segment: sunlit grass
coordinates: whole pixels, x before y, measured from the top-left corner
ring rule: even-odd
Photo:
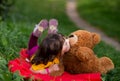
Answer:
[[[96,27],[106,33],[108,36],[112,37],[117,40],[120,41],[120,26],[119,28],[120,24],[120,15],[119,15],[120,13],[119,8],[120,6],[118,5],[120,2],[119,0],[112,0],[114,1],[108,0],[103,0],[105,1],[97,0],[78,0],[78,11],[83,19],[84,19],[92,25]]]

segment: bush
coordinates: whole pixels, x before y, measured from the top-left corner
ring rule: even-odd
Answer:
[[[0,20],[4,20],[6,17],[11,7],[14,3],[14,0],[0,0]]]

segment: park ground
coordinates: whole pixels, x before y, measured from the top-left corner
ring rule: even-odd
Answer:
[[[13,74],[9,72],[7,65],[8,61],[15,58],[19,56],[19,52],[21,48],[27,48],[27,45],[30,34],[32,32],[35,25],[36,24],[42,19],[48,19],[54,18],[58,19],[59,23],[59,25],[58,27],[60,32],[67,36],[68,35],[72,32],[79,29],[68,17],[66,14],[65,8],[66,2],[65,0],[22,0],[18,0],[12,8],[7,19],[5,21],[1,21],[0,24],[0,79],[4,81],[22,81],[22,77],[20,77],[18,73]],[[119,24],[120,18],[120,16],[117,14],[113,12],[107,11],[105,13],[104,8],[105,7],[99,7],[99,5],[95,4],[93,4],[94,2],[94,0],[92,0],[90,3],[88,0],[86,0],[87,2],[86,4],[85,0],[79,0],[83,2],[79,2],[78,0],[78,10],[81,15],[84,19],[97,27],[102,30],[108,35],[113,37],[114,38],[119,41],[120,39],[118,35],[119,35],[120,27],[119,29],[120,23]],[[119,63],[120,56],[120,52],[114,49],[112,46],[108,45],[103,41],[101,41],[94,49],[95,53],[98,57],[105,56],[106,56],[112,59],[115,65],[115,69],[106,74],[101,76],[103,80],[104,81],[120,81],[120,61]],[[92,13],[90,9],[95,10],[99,10]],[[43,38],[45,34],[44,32],[43,36]],[[114,14],[115,16],[115,17],[113,16]],[[98,9],[93,9],[96,8]],[[114,26],[114,30],[113,28]]]

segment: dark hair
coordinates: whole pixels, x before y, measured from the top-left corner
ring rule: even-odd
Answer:
[[[57,33],[55,34],[48,34],[46,38],[43,39],[40,45],[40,46],[37,51],[34,57],[31,62],[32,64],[36,64],[37,65],[41,63],[45,64],[49,61],[53,61],[54,58],[61,52],[64,41],[63,35]]]

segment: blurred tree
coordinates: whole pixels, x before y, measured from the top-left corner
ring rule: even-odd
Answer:
[[[11,6],[14,4],[14,0],[0,0],[0,20],[4,20],[6,17],[9,11]]]

